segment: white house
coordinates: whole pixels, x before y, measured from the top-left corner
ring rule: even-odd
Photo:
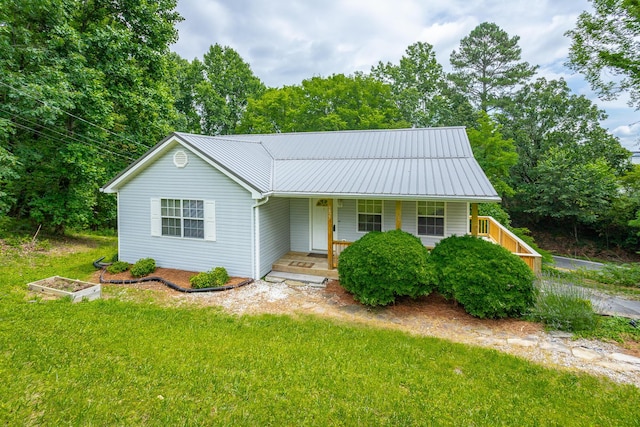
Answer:
[[[327,254],[330,269],[344,242],[353,242],[369,231],[400,228],[419,237],[430,248],[445,236],[468,234],[471,230],[469,218],[476,203],[500,201],[499,197],[473,156],[465,130],[461,127],[220,136],[207,136],[179,133],[172,133],[103,187],[101,191],[118,194],[119,258],[129,262],[148,257],[154,258],[159,266],[202,272],[223,265],[231,275],[258,278],[267,274],[278,259],[290,252]]]

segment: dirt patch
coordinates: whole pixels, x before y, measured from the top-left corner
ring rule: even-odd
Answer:
[[[83,282],[75,280],[58,277],[51,277],[49,278],[40,280],[36,282],[36,284],[50,288],[64,291],[69,292],[77,292],[81,290],[86,289],[95,285],[92,283]]]
[[[581,237],[578,243],[573,236],[563,235],[556,232],[532,229],[531,233],[539,247],[558,255],[574,257],[584,257],[590,259],[596,259],[609,262],[640,262],[640,255],[626,251],[618,247],[603,248],[587,238]]]

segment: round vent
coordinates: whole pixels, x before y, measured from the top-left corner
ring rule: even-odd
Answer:
[[[186,152],[181,150],[178,151],[174,153],[173,159],[174,165],[179,168],[181,168],[185,167],[188,163],[188,157]]]

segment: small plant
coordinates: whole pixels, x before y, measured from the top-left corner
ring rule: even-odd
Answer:
[[[150,258],[145,258],[137,261],[130,269],[131,275],[134,277],[141,277],[146,276],[154,272],[156,268],[156,264],[154,259]]]
[[[433,289],[431,272],[427,263],[428,251],[418,238],[406,232],[398,230],[383,232],[370,232],[345,249],[340,255],[338,269],[341,285],[359,301],[364,304],[374,306],[392,304],[398,296],[408,296],[414,298],[424,295],[428,295]]]
[[[539,292],[534,306],[531,310],[529,317],[532,320],[541,322],[551,329],[573,332],[594,330],[597,326],[599,317],[594,311],[589,297],[588,290],[578,286],[568,280],[552,274],[547,274],[539,279],[538,284]]]
[[[636,263],[637,264],[624,264],[620,265],[612,264],[607,264],[600,270],[580,270],[579,273],[582,276],[601,283],[619,286],[634,287],[640,287],[640,264]]]
[[[217,267],[208,272],[202,272],[195,275],[190,278],[190,284],[194,289],[198,289],[214,287],[219,287],[225,285],[229,280],[229,275],[224,267]]]
[[[627,342],[640,342],[640,320],[633,320],[623,317],[616,316],[610,317],[603,316],[599,319],[596,329],[585,331],[577,331],[576,335],[583,338],[611,340],[622,343]]]
[[[121,273],[129,269],[129,263],[122,261],[116,261],[111,264],[111,265],[107,266],[106,271],[112,274],[114,274]]]
[[[505,248],[482,239],[470,236],[453,236],[441,240],[432,251],[429,260],[436,274],[437,290],[448,299],[453,299],[462,304],[469,314],[481,318],[519,317],[526,313],[535,301],[534,275],[525,263]]]

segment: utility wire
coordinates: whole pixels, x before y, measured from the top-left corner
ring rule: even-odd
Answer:
[[[56,109],[61,112],[67,115],[110,134],[123,139],[127,141],[145,148],[145,151],[150,148],[141,143],[136,141],[131,140],[120,134],[115,133],[89,121],[83,118],[68,112],[56,106],[52,106],[48,104],[44,101],[26,92],[8,84],[0,81],[0,85],[4,86],[11,89],[39,102],[47,107]]]
[[[42,127],[48,131],[56,134],[63,138],[70,139],[78,143],[91,145],[91,143],[98,146],[98,148],[120,156],[124,158],[134,160],[134,158],[128,155],[122,154],[122,151],[114,152],[114,148],[103,142],[86,136],[81,134],[69,135],[63,133],[57,130],[42,124],[16,113],[13,113],[2,108],[0,110],[12,116],[12,118],[19,118],[32,125]],[[36,131],[35,129],[23,125],[23,128],[30,129]],[[80,137],[85,139],[84,141],[77,138]],[[40,135],[44,135],[41,131]],[[19,124],[14,122],[15,125]]]
[[[59,140],[50,135],[47,134],[39,130],[34,129],[25,125],[18,123],[13,123],[13,125],[19,128],[30,131],[36,133],[49,140],[55,142],[59,142]],[[129,161],[134,161],[135,158],[105,149],[97,147],[92,148],[98,148],[103,151],[123,158]],[[66,135],[65,137],[72,139],[75,139]],[[77,142],[82,142],[81,140]]]

